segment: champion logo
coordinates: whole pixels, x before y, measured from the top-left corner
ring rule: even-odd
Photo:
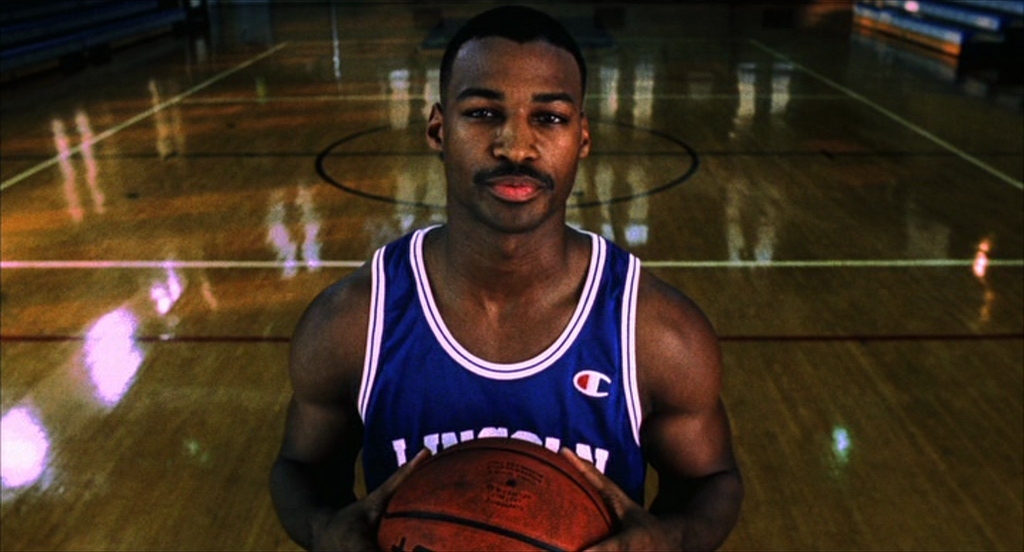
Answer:
[[[608,387],[612,381],[607,375],[591,370],[585,370],[577,373],[573,378],[573,382],[576,389],[587,396],[599,398],[608,396]]]

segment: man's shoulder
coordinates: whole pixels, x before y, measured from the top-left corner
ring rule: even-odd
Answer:
[[[359,332],[365,331],[371,299],[373,294],[374,272],[379,268],[383,270],[385,264],[384,255],[385,251],[394,251],[400,253],[407,251],[413,238],[418,234],[425,234],[435,227],[429,227],[421,231],[410,232],[393,240],[376,250],[373,257],[349,275],[335,282],[320,292],[309,305],[298,327],[298,331],[303,331],[305,319],[312,319],[321,331],[326,327],[342,332],[355,329]]]
[[[695,301],[679,290],[644,269],[639,282],[636,333],[638,372],[642,385],[649,393],[680,392],[686,402],[704,400],[694,396],[695,391],[698,395],[716,396],[720,380],[721,359],[717,336],[710,321]]]
[[[363,265],[353,273],[335,282],[323,290],[313,299],[308,308],[305,316],[316,318],[318,325],[350,322],[349,318],[365,315],[372,291],[372,275],[370,265]]]
[[[300,392],[325,399],[332,397],[350,399],[353,387],[360,378],[365,350],[365,339],[368,323],[372,278],[369,268],[365,265],[354,273],[336,282],[319,293],[308,306],[298,324],[292,337],[289,369],[296,392]]]
[[[668,330],[672,329],[695,332],[710,332],[713,338],[714,333],[709,321],[698,304],[681,290],[658,277],[645,268],[641,273],[638,291],[638,309],[642,309],[648,322],[655,327],[663,327]]]

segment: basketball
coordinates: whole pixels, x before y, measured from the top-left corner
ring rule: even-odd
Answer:
[[[567,459],[541,446],[515,439],[486,438],[466,442],[446,449],[423,463],[398,488],[386,508],[378,531],[378,543],[382,551],[445,550],[578,550],[599,541],[612,530],[612,517],[597,491]]]

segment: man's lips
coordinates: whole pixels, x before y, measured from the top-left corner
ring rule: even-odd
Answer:
[[[502,163],[501,165],[489,170],[480,171],[474,174],[473,180],[474,184],[486,189],[500,200],[513,203],[525,203],[535,198],[541,194],[555,189],[555,181],[551,176],[533,167],[523,164]]]
[[[488,180],[486,184],[495,196],[504,201],[516,203],[520,203],[528,201],[534,198],[547,188],[544,184],[532,178],[520,176],[509,176],[505,177],[500,177]]]

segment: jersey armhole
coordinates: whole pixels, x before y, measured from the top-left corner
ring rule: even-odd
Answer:
[[[364,424],[366,423],[368,405],[377,373],[384,322],[384,314],[386,279],[384,267],[384,253],[386,248],[382,247],[373,256],[371,266],[371,297],[367,329],[366,344],[363,369],[358,398],[358,412]]]
[[[636,444],[640,446],[640,429],[642,422],[642,411],[637,381],[636,366],[636,311],[641,264],[637,257],[630,255],[622,305],[621,328],[623,380],[626,402],[632,434]]]

